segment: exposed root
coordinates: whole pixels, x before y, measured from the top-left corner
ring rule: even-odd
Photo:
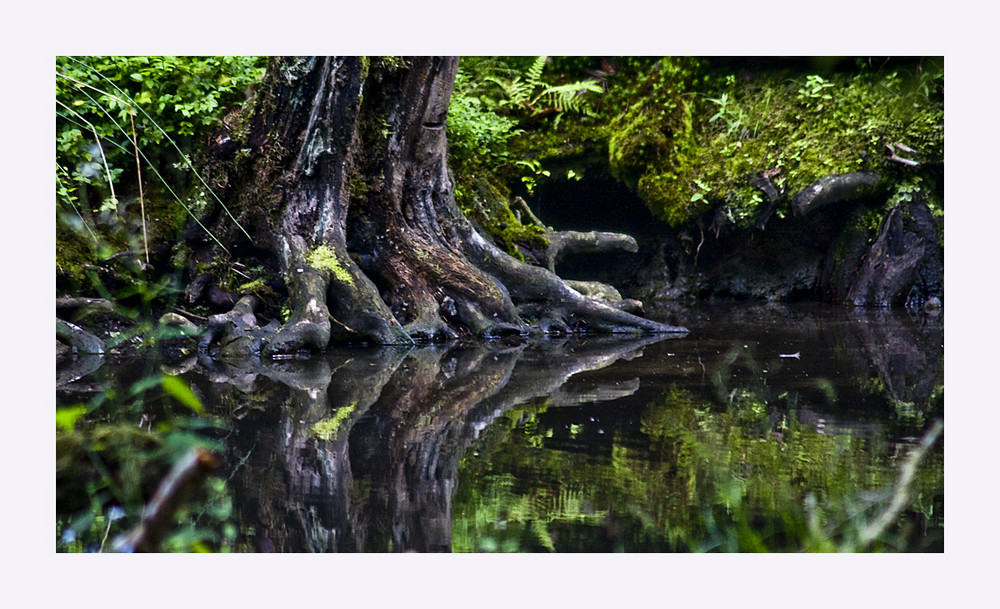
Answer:
[[[270,356],[293,353],[300,350],[320,351],[325,349],[329,343],[331,334],[331,317],[326,301],[328,283],[323,274],[309,266],[305,265],[296,268],[291,277],[291,291],[289,302],[292,312],[289,319],[263,349],[262,355]]]
[[[633,253],[638,251],[638,246],[634,238],[626,234],[594,231],[590,232],[564,231],[547,232],[545,237],[549,242],[549,246],[544,254],[546,266],[551,272],[555,273],[555,265],[570,255],[581,253],[601,253],[618,250],[622,250]]]
[[[57,339],[60,339],[70,345],[71,353],[104,354],[103,342],[98,337],[76,325],[57,318],[56,323],[56,333]]]

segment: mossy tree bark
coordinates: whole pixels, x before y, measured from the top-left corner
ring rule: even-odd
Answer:
[[[546,269],[530,266],[507,255],[481,236],[456,207],[447,158],[446,117],[458,59],[425,57],[391,61],[350,57],[276,58],[259,90],[247,142],[249,153],[231,178],[227,197],[239,221],[261,239],[257,245],[272,251],[289,288],[291,317],[263,348],[265,355],[323,349],[331,342],[367,341],[384,344],[450,339],[464,334],[487,337],[536,331],[560,333],[583,329],[604,332],[679,332],[685,329],[658,324],[584,297]]]

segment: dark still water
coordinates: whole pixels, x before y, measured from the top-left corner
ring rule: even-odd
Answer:
[[[683,337],[594,338],[405,349],[342,349],[308,360],[229,365],[196,357],[169,364],[147,362],[105,363],[92,372],[63,371],[56,399],[62,409],[85,402],[91,411],[72,434],[58,433],[57,544],[82,543],[86,526],[103,536],[106,516],[130,494],[146,496],[157,456],[118,457],[121,481],[100,492],[96,475],[79,470],[82,452],[102,459],[111,449],[80,448],[69,441],[87,433],[112,447],[114,431],[162,435],[149,440],[151,455],[164,455],[205,437],[224,462],[210,488],[182,512],[178,526],[188,538],[199,537],[204,548],[240,552],[554,551],[559,552],[774,551],[818,550],[943,551],[943,436],[927,451],[903,493],[911,501],[882,528],[876,525],[890,507],[900,469],[933,421],[943,418],[943,321],[894,311],[856,311],[820,306],[730,306],[700,308],[683,321],[692,333]],[[189,416],[180,391],[134,403],[125,399],[145,377],[162,373],[183,379],[204,407],[203,416]],[[126,528],[142,502],[134,498],[114,527]],[[166,548],[189,549],[179,532]]]

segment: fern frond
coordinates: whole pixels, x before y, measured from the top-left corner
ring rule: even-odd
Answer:
[[[571,111],[590,115],[592,112],[585,94],[589,92],[601,93],[603,90],[597,82],[592,80],[587,80],[546,88],[537,95],[533,101],[532,106],[540,101],[561,111]]]
[[[508,99],[500,104],[505,105],[511,104],[520,106],[528,103],[530,94],[533,88],[529,83],[523,82],[519,76],[510,81],[503,80],[492,76],[488,76],[483,80],[496,84],[503,90],[504,94]]]
[[[527,109],[534,115],[544,113],[570,111],[588,115],[593,115],[586,92],[602,93],[603,89],[597,81],[588,80],[550,87],[541,77],[548,56],[537,57],[525,74],[515,76],[509,80],[490,75],[484,76],[483,81],[499,86],[507,99],[500,102],[501,106],[517,106]]]
[[[541,74],[544,68],[547,56],[538,56],[526,74],[527,82],[530,86],[531,89],[547,85],[542,79]]]
[[[513,80],[509,85],[508,90],[508,95],[515,103],[523,105],[529,103],[531,92],[535,87],[529,82],[524,82],[518,77]]]

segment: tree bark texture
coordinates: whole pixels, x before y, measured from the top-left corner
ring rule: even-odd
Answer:
[[[227,198],[238,219],[259,240],[254,246],[271,252],[288,287],[290,316],[277,333],[261,341],[263,353],[272,355],[325,348],[330,342],[370,342],[386,344],[447,340],[462,336],[491,337],[536,332],[682,332],[686,330],[646,320],[578,293],[549,270],[529,265],[508,256],[477,232],[457,208],[447,158],[446,119],[458,58],[421,57],[392,62],[354,57],[276,58],[260,88],[247,142],[249,153],[231,178]],[[224,332],[210,338],[226,341]]]

